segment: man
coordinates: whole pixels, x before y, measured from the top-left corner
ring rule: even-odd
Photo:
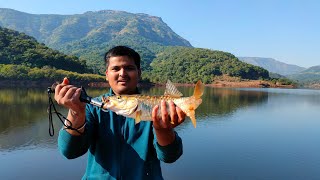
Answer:
[[[64,156],[71,159],[79,157],[88,152],[88,161],[86,171],[82,179],[163,179],[160,166],[160,161],[171,163],[177,160],[182,154],[182,140],[173,129],[184,121],[185,115],[180,108],[175,106],[172,101],[169,104],[169,112],[167,111],[165,102],[160,103],[161,108],[157,106],[152,109],[152,121],[145,121],[135,124],[134,119],[123,117],[111,111],[105,112],[100,108],[80,102],[79,98],[81,89],[69,84],[65,81],[56,87],[55,92],[55,100],[61,105],[69,109],[67,118],[72,123],[72,127],[78,130],[62,129],[59,131],[58,144],[60,150]],[[104,96],[127,94],[138,94],[137,84],[141,76],[140,61],[140,55],[132,49],[124,46],[117,46],[108,51],[105,56],[106,68],[106,78],[111,87],[109,92]],[[157,112],[161,109],[161,118],[157,117]],[[101,100],[100,96],[97,100]]]

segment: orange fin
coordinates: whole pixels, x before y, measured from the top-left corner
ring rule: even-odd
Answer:
[[[189,113],[188,113],[194,127],[195,128],[196,128],[196,124],[195,111],[194,110],[190,110]]]
[[[141,119],[141,113],[142,115],[141,110],[138,111],[136,111],[135,121],[135,125],[136,124],[140,123]]]
[[[179,91],[178,90],[170,80],[168,80],[166,84],[166,89],[164,95],[167,95],[175,97],[180,97],[184,95]]]
[[[202,94],[203,96],[204,88],[204,84],[200,81],[202,80],[200,80],[196,83],[194,92],[193,96],[197,99],[201,98]]]

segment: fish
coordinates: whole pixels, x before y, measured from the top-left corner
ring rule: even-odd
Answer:
[[[194,92],[192,96],[187,97],[183,97],[183,95],[174,85],[169,79],[166,84],[165,94],[161,96],[154,96],[138,94],[130,95],[117,95],[102,97],[103,106],[102,107],[103,109],[107,109],[112,111],[119,115],[127,117],[134,118],[136,124],[142,121],[152,121],[152,109],[158,104],[160,108],[161,101],[164,100],[167,104],[170,100],[183,111],[191,120],[194,127],[196,128],[196,122],[195,111],[202,102],[202,96],[204,92],[204,84],[199,80],[195,85]],[[161,117],[160,111],[159,109],[157,116]],[[170,114],[170,112],[167,105],[167,109]]]

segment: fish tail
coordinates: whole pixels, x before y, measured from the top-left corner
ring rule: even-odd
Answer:
[[[193,96],[197,99],[201,98],[202,94],[203,96],[204,88],[204,84],[200,81],[202,80],[200,80],[196,83],[194,92]]]
[[[194,127],[196,128],[196,123],[195,112],[196,108],[202,103],[201,95],[202,97],[204,90],[204,86],[203,84],[200,80],[196,83],[194,93],[192,97],[190,97],[185,101],[187,102],[182,104],[180,108],[185,112],[188,117],[190,117],[191,120]]]
[[[195,114],[195,110],[191,110],[190,112],[189,110],[189,116],[191,120],[194,127],[196,128],[196,121]]]
[[[190,105],[188,115],[190,118],[194,127],[196,128],[196,122],[195,113],[195,109],[201,104],[202,100],[201,98],[203,94],[204,90],[204,85],[201,81],[200,79],[196,84],[195,87],[193,96],[195,99],[195,101]]]

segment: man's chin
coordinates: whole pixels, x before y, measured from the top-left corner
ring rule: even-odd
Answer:
[[[130,91],[130,89],[126,87],[119,87],[116,89],[116,93],[119,94],[128,94]]]

